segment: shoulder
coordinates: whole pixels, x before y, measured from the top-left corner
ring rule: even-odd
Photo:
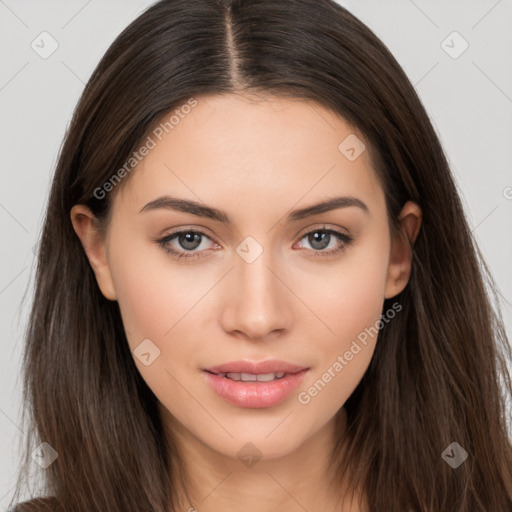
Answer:
[[[22,502],[8,509],[6,512],[56,512],[60,510],[56,498],[52,497],[46,497],[42,498],[36,498],[29,501]]]

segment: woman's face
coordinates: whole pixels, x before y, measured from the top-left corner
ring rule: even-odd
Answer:
[[[216,452],[234,458],[249,450],[269,459],[289,454],[326,428],[360,381],[373,355],[384,299],[397,295],[408,282],[411,256],[406,244],[391,243],[384,193],[370,165],[369,155],[348,124],[317,103],[297,100],[228,95],[200,97],[164,128],[153,130],[146,155],[115,192],[111,219],[104,239],[89,237],[90,215],[85,207],[76,206],[71,215],[105,297],[118,301],[134,362],[166,413],[182,430]],[[410,224],[417,210],[408,202],[401,216],[410,238],[416,237],[418,225]],[[250,364],[244,368],[231,364],[242,361]],[[333,201],[332,208],[319,206],[327,201]],[[270,366],[250,366],[271,360]]]

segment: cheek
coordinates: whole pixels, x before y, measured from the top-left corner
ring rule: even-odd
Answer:
[[[176,307],[176,294],[171,292],[173,290],[161,285],[163,277],[159,269],[153,266],[137,264],[133,253],[114,264],[114,280],[118,301],[128,339],[132,348],[144,338],[156,339],[161,338],[171,326],[172,314]]]
[[[182,370],[184,361],[190,361],[193,353],[197,354],[199,340],[203,338],[199,333],[200,318],[205,316],[205,306],[208,298],[203,295],[219,279],[206,270],[201,271],[193,266],[179,268],[163,250],[150,244],[137,243],[128,248],[126,241],[121,239],[112,244],[111,259],[112,274],[124,326],[129,345],[132,352],[145,340],[149,339],[159,349],[159,355],[151,369],[158,367],[173,369],[177,366]],[[134,359],[144,377],[148,371],[136,358]],[[116,247],[124,247],[123,251],[116,252]]]
[[[182,392],[179,382],[184,381],[183,372],[188,371],[188,364],[195,352],[194,341],[194,307],[207,287],[201,280],[192,280],[192,274],[185,275],[167,262],[165,252],[160,253],[153,248],[141,245],[119,254],[112,252],[112,274],[127,340],[136,366],[148,386],[162,402],[172,396],[172,406],[178,410],[188,407],[188,395]]]
[[[374,325],[379,319],[383,308],[388,262],[388,244],[385,237],[369,236],[357,246],[348,250],[335,265],[319,265],[314,277],[303,275],[296,283],[303,282],[302,297],[307,297],[305,302],[311,310],[315,312],[322,321],[315,323],[318,333],[323,333],[320,338],[324,340],[324,353],[332,356],[333,350],[340,351],[367,328]]]
[[[165,271],[155,260],[155,248],[148,243],[143,243],[141,239],[134,234],[128,233],[124,226],[118,225],[112,231],[112,236],[109,246],[109,262],[118,302],[126,335],[132,355],[137,356],[135,351],[143,342],[149,347],[155,362],[161,363],[162,347],[165,332],[171,328],[172,314],[176,307],[176,295],[171,288],[162,285],[162,281],[165,277]],[[135,356],[134,361],[143,375],[148,372],[154,373],[156,364],[146,367]]]
[[[308,293],[308,306],[315,311],[327,327],[317,322],[317,332],[325,335],[316,335],[311,331],[308,337],[316,340],[315,347],[319,356],[317,365],[306,386],[302,395],[298,397],[299,403],[319,413],[325,421],[340,408],[352,393],[367,369],[372,357],[378,337],[379,325],[384,301],[385,285],[387,274],[388,256],[386,239],[376,237],[371,239],[352,253],[347,252],[347,256],[336,269],[325,270],[324,276],[316,274],[315,282],[324,283]]]
[[[193,302],[194,288],[198,288],[197,280],[192,280],[190,275],[185,275],[172,265],[167,254],[154,243],[144,240],[144,234],[130,234],[118,228],[116,234],[112,239],[109,261],[111,266],[112,275],[123,320],[130,342],[136,342],[139,337],[161,339],[173,326],[181,315],[182,317]]]

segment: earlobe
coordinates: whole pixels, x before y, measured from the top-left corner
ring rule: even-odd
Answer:
[[[84,250],[92,268],[95,274],[98,285],[103,295],[110,300],[116,300],[117,297],[107,256],[106,245],[106,237],[101,234],[98,228],[97,219],[87,206],[78,204],[72,207],[70,215],[73,227],[82,244]]]
[[[399,294],[406,286],[410,278],[412,263],[412,248],[420,231],[422,216],[421,208],[415,202],[409,201],[403,206],[398,218],[400,225],[400,230],[399,235],[394,238],[391,243],[391,250],[385,292],[385,299],[391,298]]]

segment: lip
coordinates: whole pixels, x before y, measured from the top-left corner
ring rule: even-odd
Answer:
[[[293,364],[280,360],[272,359],[267,361],[258,362],[243,360],[239,360],[223,364],[213,367],[204,370],[211,373],[244,373],[261,374],[281,372],[292,374],[309,368],[307,367]]]
[[[264,362],[236,361],[206,369],[202,372],[211,388],[221,397],[229,403],[238,407],[249,408],[264,408],[276,406],[282,402],[300,385],[311,368],[275,360],[262,361]],[[255,374],[276,373],[284,371],[285,375],[281,378],[266,382],[254,381],[247,382],[232,380],[220,374],[231,373],[250,373]]]

